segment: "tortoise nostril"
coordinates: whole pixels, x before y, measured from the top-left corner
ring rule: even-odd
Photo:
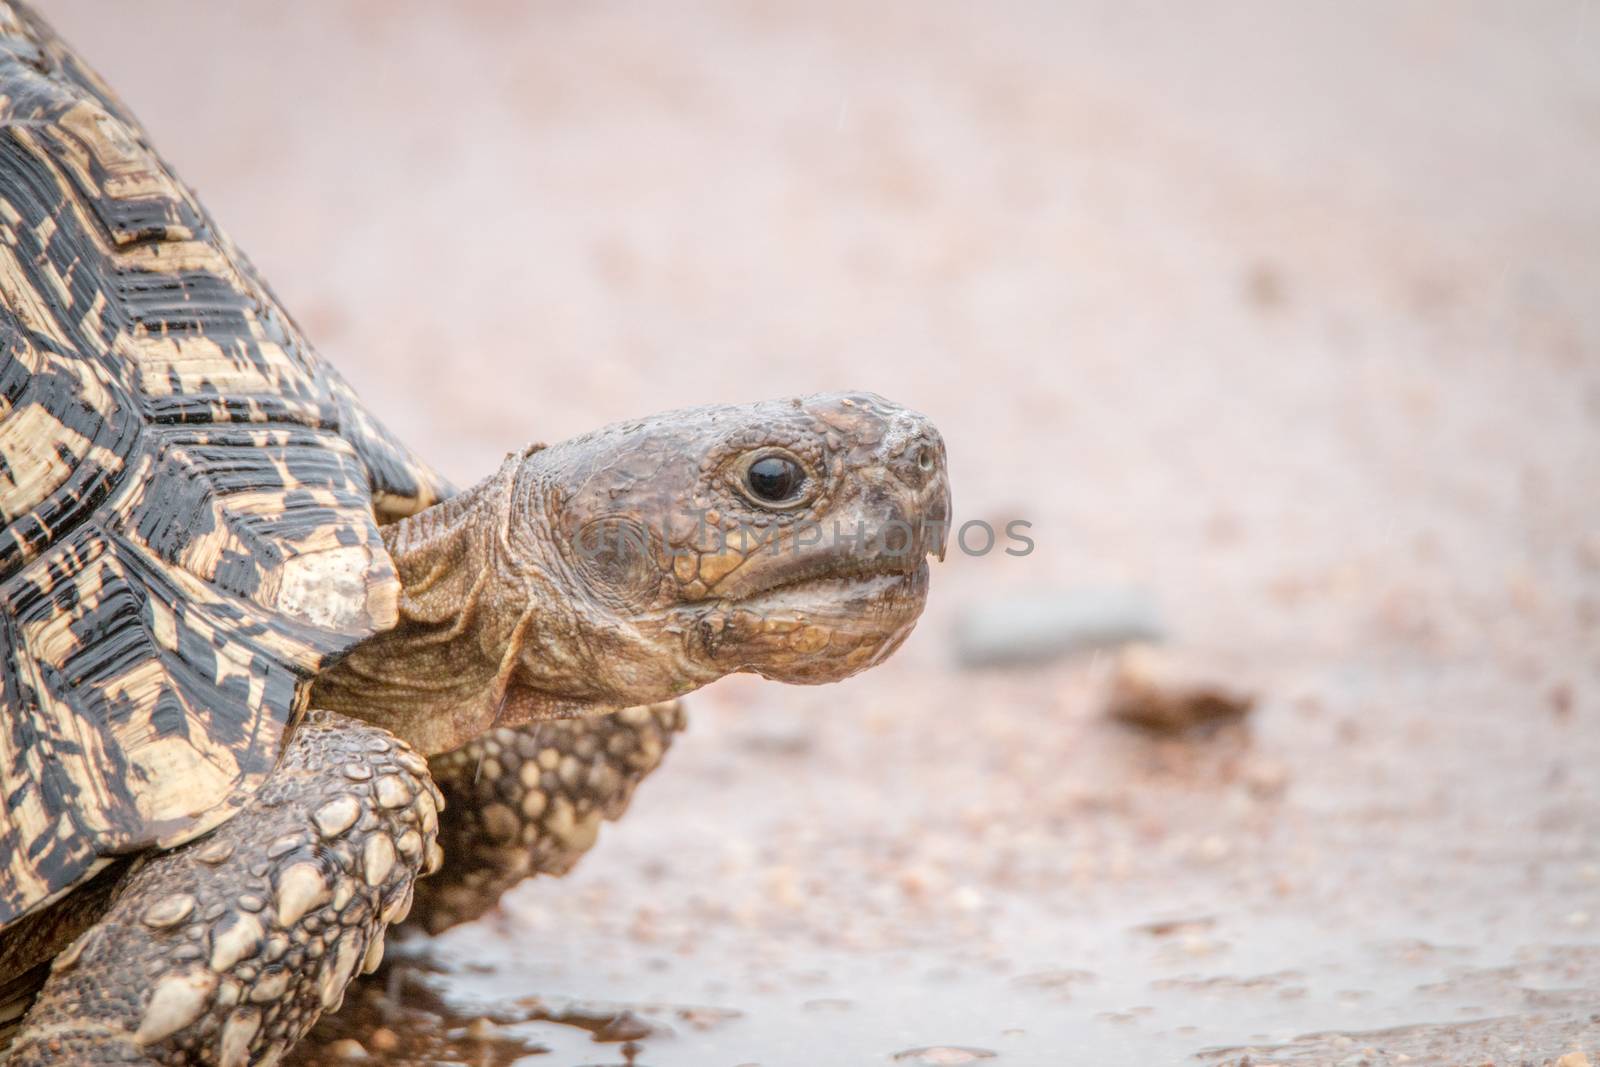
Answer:
[[[931,473],[936,465],[934,450],[929,446],[925,444],[918,448],[916,460],[918,468],[925,473]]]

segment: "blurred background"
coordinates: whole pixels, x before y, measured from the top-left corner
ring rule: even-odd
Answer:
[[[1031,521],[1032,555],[953,556],[937,571],[925,621],[893,661],[848,683],[808,691],[731,678],[695,696],[688,732],[573,876],[524,884],[498,913],[432,943],[302,1056],[307,1064],[360,1053],[473,1063],[706,1065],[1264,1063],[1548,1063],[1600,1044],[1600,204],[1600,5],[1593,0],[1166,4],[1018,2],[145,4],[49,0],[42,11],[115,87],[320,347],[407,442],[463,483],[490,473],[506,450],[668,407],[845,388],[873,389],[931,415],[946,437],[959,520]],[[1190,727],[1179,672],[1229,695],[1218,722]],[[1176,700],[1176,721],[1107,714],[1147,683]],[[1111,645],[1139,633],[1162,641],[1135,661]]]

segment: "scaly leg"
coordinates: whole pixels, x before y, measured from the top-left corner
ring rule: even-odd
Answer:
[[[227,1067],[276,1063],[325,1011],[335,1010],[356,971],[373,969],[381,958],[385,927],[407,914],[417,876],[438,867],[438,795],[422,758],[380,728],[325,712],[312,712],[291,738],[278,769],[244,810],[216,831],[183,847],[150,856],[126,875],[107,914],[59,956],[12,1049],[9,1067],[41,1067],[48,1064],[200,1064]]]
[[[440,817],[440,840],[448,858],[440,873],[418,884],[412,921],[433,934],[476,918],[495,905],[503,892],[533,874],[563,875],[594,843],[602,820],[621,816],[637,784],[658,766],[675,733],[685,725],[681,701],[669,701],[602,716],[543,721],[516,728],[497,728],[457,750],[432,758],[429,768],[448,801]]]

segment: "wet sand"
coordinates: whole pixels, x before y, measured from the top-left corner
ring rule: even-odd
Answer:
[[[430,943],[412,942],[298,1062],[326,1062],[388,1023],[391,1062],[722,1064],[1549,1063],[1578,1049],[1600,1059],[1600,570],[1600,9],[1589,3],[1225,4],[1137,13],[1120,4],[544,5],[311,4],[140,8],[70,0],[46,12],[109,78],[331,359],[410,442],[463,482],[488,472],[507,449],[668,406],[848,387],[873,388],[932,415],[949,445],[959,519],[1031,520],[1035,553],[954,558],[936,571],[929,614],[900,654],[867,677],[812,691],[728,679],[694,698],[689,731],[574,875],[523,885],[497,914]],[[951,630],[975,605],[1008,592],[1110,585],[1148,589],[1176,646],[1260,694],[1246,724],[1197,740],[1150,739],[1102,717],[1107,657],[1002,672],[957,669]]]

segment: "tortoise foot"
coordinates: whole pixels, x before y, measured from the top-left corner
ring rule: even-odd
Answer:
[[[412,922],[433,934],[478,917],[494,906],[506,889],[535,874],[564,875],[595,842],[602,820],[617,818],[624,812],[636,786],[659,765],[675,733],[685,728],[682,702],[677,700],[630,708],[614,714],[555,720],[493,729],[458,749],[432,758],[429,767],[448,801],[439,834],[450,861],[445,871],[418,884]]]
[[[324,1013],[338,1008],[349,981],[381,961],[385,928],[408,913],[416,877],[439,866],[437,837],[439,798],[423,759],[382,729],[325,712],[313,712],[295,732],[270,780],[237,816],[201,839],[151,858],[127,875],[106,915],[59,956],[13,1047],[9,1067],[40,1067],[47,1064],[201,1064],[225,1067],[275,1063]]]

